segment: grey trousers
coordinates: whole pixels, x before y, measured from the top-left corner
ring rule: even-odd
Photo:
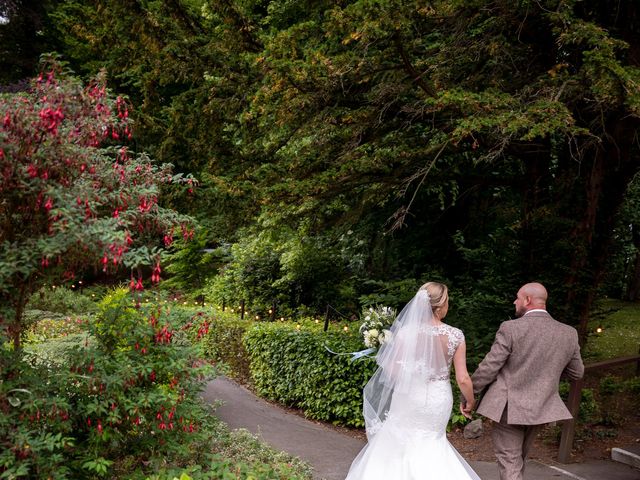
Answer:
[[[523,476],[525,468],[525,461],[537,433],[540,429],[542,425],[513,425],[506,422],[507,410],[506,408],[499,423],[493,422],[492,437],[496,458],[498,463],[500,480],[523,480]]]

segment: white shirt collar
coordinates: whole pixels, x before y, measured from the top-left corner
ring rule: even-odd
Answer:
[[[544,309],[532,309],[528,311],[522,316],[525,316],[530,313],[536,313],[540,312],[549,313]]]

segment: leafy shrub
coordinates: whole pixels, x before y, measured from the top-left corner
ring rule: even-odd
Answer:
[[[96,303],[86,296],[75,290],[60,286],[55,288],[44,286],[30,297],[26,309],[41,310],[63,314],[85,314],[95,312],[97,308]]]
[[[36,343],[25,343],[24,348],[24,360],[30,364],[45,367],[49,372],[59,368],[65,368],[73,357],[72,353],[75,348],[80,348],[84,345],[88,345],[91,340],[93,345],[93,339],[85,333],[73,333],[68,335],[52,338]]]
[[[413,278],[407,278],[403,279],[389,281],[369,280],[363,282],[363,288],[370,293],[362,294],[359,299],[360,302],[363,307],[371,307],[377,305],[389,305],[397,309],[402,308],[415,294],[417,290],[422,283],[419,279]]]
[[[610,396],[620,392],[624,389],[624,384],[620,379],[613,376],[609,374],[604,377],[600,380],[599,389],[601,395]]]
[[[202,444],[202,449],[209,453],[198,463],[187,467],[159,468],[151,477],[142,474],[126,477],[131,480],[169,480],[189,478],[195,480],[241,479],[268,480],[310,480],[312,476],[310,467],[297,458],[284,452],[276,451],[271,447],[259,441],[258,437],[243,429],[231,431],[226,424],[210,416],[203,423],[203,430],[209,435],[207,444]]]
[[[275,301],[279,313],[286,316],[303,311],[322,312],[328,303],[339,309],[354,309],[353,298],[355,294],[345,269],[345,263],[329,240],[325,237],[309,235],[302,231],[281,228],[265,230],[255,234],[249,232],[230,248],[230,259],[217,276],[209,280],[204,290],[205,296],[218,304],[245,301],[248,308],[264,316]]]
[[[636,399],[640,399],[640,377],[635,377],[628,380],[624,383],[624,386],[625,390],[634,395],[636,395]]]
[[[235,315],[218,312],[207,319],[209,323],[208,332],[202,337],[201,346],[204,356],[218,364],[223,363],[228,368],[225,373],[246,384],[251,381],[251,373],[249,367],[249,358],[243,342],[243,337],[247,330],[253,325],[253,321],[247,319],[241,320]]]
[[[325,345],[338,352],[360,351],[362,343],[358,335],[333,332],[322,332],[319,327],[306,326],[298,329],[293,324],[271,324],[257,324],[245,334],[244,341],[250,360],[250,369],[257,392],[266,398],[291,406],[301,408],[308,417],[343,425],[360,427],[364,425],[362,414],[362,389],[375,370],[375,362],[370,359],[351,363],[347,356],[336,356],[326,350]],[[357,333],[357,327],[351,330]]]
[[[245,463],[250,465],[263,464],[269,464],[276,471],[278,476],[267,478],[281,478],[292,479],[311,478],[311,468],[299,459],[285,452],[277,451],[260,441],[258,437],[244,429],[240,429],[231,431],[225,423],[216,420],[211,424],[210,429],[213,439],[211,447],[214,453],[235,463]]]
[[[30,310],[25,313],[25,319],[32,325],[26,333],[24,340],[26,344],[40,343],[50,339],[58,338],[80,333],[84,331],[84,325],[88,321],[78,317],[73,317],[55,313],[36,310]]]
[[[160,284],[160,288],[194,292],[198,295],[205,284],[207,277],[220,268],[224,262],[229,260],[228,246],[224,246],[214,249],[208,249],[210,242],[206,231],[201,229],[195,234],[195,238],[189,241],[179,240],[172,244],[172,252],[167,255],[167,262],[165,268],[168,278]]]
[[[87,324],[87,333],[92,342],[77,342],[67,351],[68,361],[66,368],[46,362],[27,363],[25,359],[6,349],[1,350],[3,371],[0,391],[0,444],[9,446],[0,453],[0,472],[4,477],[27,476],[34,478],[86,478],[118,473],[118,468],[128,462],[129,466],[152,469],[169,461],[186,464],[198,459],[193,451],[204,451],[210,437],[201,431],[200,424],[207,413],[197,394],[211,369],[197,358],[197,350],[192,346],[184,329],[184,318],[157,307],[137,308],[126,290],[116,290],[102,302],[97,316]],[[127,452],[127,461],[123,463],[122,452]]]
[[[588,423],[590,424],[599,422],[601,418],[600,415],[600,408],[595,398],[593,390],[589,388],[583,388],[580,404],[579,406],[578,419],[581,423]],[[570,385],[567,381],[560,382],[559,392],[562,399],[566,402],[568,398]]]

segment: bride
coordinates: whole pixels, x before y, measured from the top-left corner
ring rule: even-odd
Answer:
[[[364,413],[368,443],[353,461],[346,480],[481,480],[478,476],[447,440],[446,429],[453,403],[449,372],[453,361],[458,386],[467,402],[467,410],[471,412],[474,402],[472,384],[467,371],[464,336],[462,331],[442,322],[448,311],[448,291],[445,285],[433,281],[422,286],[398,316],[391,328],[391,336],[381,347],[376,358],[379,367],[364,388]]]

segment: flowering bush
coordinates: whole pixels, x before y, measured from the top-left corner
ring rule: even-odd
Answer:
[[[152,284],[160,280],[160,245],[170,245],[180,230],[184,238],[192,237],[191,219],[160,206],[158,201],[162,184],[182,184],[190,189],[194,179],[173,174],[171,165],[156,165],[146,154],[134,155],[126,146],[132,135],[128,101],[121,97],[114,98],[106,88],[104,74],[85,85],[71,76],[55,58],[43,63],[44,73],[34,80],[28,91],[0,96],[0,246],[0,331],[13,339],[14,347],[18,351],[23,330],[23,312],[29,296],[47,281],[72,281],[81,270],[93,267],[112,273],[123,266],[133,269],[143,265],[153,265]],[[132,285],[137,289],[143,288],[143,279],[139,276]]]
[[[371,307],[363,310],[362,317],[364,320],[359,330],[363,337],[364,344],[369,348],[377,348],[383,344],[386,339],[392,334],[388,329],[392,324],[396,317],[396,311],[390,307],[382,306],[376,306],[375,308]]]
[[[32,355],[18,355],[11,350],[0,348],[0,445],[0,478],[95,478],[108,474],[113,478],[123,478],[119,471],[130,467],[150,470],[170,460],[178,465],[195,461],[194,452],[204,451],[210,440],[200,427],[207,411],[198,397],[203,384],[212,371],[208,364],[200,360],[198,350],[189,340],[185,319],[166,308],[135,306],[135,301],[126,289],[118,289],[107,296],[100,305],[98,314],[82,324],[84,332],[68,337],[71,341],[55,362],[27,361],[34,355],[47,355],[47,350],[34,350]],[[203,323],[196,317],[193,322]]]

